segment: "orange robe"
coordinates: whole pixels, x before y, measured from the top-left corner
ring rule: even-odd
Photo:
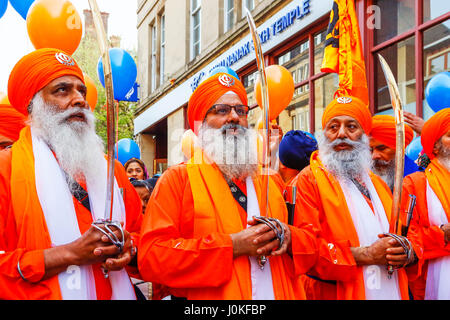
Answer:
[[[19,181],[15,191],[12,182],[12,172],[14,165],[22,170],[34,168],[34,164],[26,163],[14,163],[16,148],[24,145],[27,151],[31,145],[31,139],[29,127],[21,131],[21,137],[14,147],[0,152],[0,251],[6,252],[0,255],[0,299],[29,299],[33,300],[56,299],[62,299],[57,276],[41,281],[45,273],[44,250],[51,247],[51,240],[45,224],[45,219],[39,204],[34,202],[36,198],[28,198],[29,193],[36,193],[35,187],[25,181]],[[124,188],[124,202],[126,210],[126,228],[138,242],[142,217],[139,196],[129,181],[123,168],[117,161],[115,175],[119,188]],[[110,299],[112,294],[109,280],[105,279],[100,268],[100,264],[95,264],[93,269],[96,285],[97,299]],[[73,197],[74,206],[81,235],[87,231],[93,221],[91,213]],[[140,277],[136,268],[129,267],[128,272],[134,277]],[[29,282],[24,281],[20,276],[17,269],[18,260],[23,275]]]
[[[444,239],[444,233],[439,226],[431,226],[429,221],[427,201],[427,180],[433,190],[440,201],[443,207],[449,221],[450,221],[450,201],[448,184],[450,180],[450,173],[434,158],[430,164],[424,172],[416,172],[405,177],[403,184],[402,221],[407,221],[404,213],[407,209],[408,205],[408,194],[412,194],[416,196],[416,203],[408,234],[412,231],[420,234],[423,248],[423,263],[421,262],[415,266],[416,272],[408,273],[410,288],[415,300],[423,300],[425,296],[425,292],[428,264],[430,260],[441,257],[450,255],[450,243],[445,244]]]
[[[216,166],[204,164],[199,165],[190,163],[170,167],[162,176],[149,201],[141,230],[141,241],[139,247],[138,263],[140,272],[145,280],[162,284],[170,288],[170,293],[178,297],[185,297],[192,300],[200,299],[215,300],[243,299],[248,300],[252,298],[250,271],[250,263],[247,256],[243,256],[233,259],[233,249],[230,234],[239,232],[247,226],[247,214],[234,199],[228,185]],[[269,257],[270,261],[275,299],[304,299],[304,293],[294,274],[292,259],[287,254],[280,257]],[[269,179],[270,187],[269,214],[285,222],[287,218],[286,208],[280,190],[273,181]],[[255,190],[259,198],[261,189],[260,180],[254,180]],[[245,183],[240,183],[239,186],[245,194]]]
[[[323,300],[327,299],[348,300],[354,300],[365,299],[365,291],[362,267],[357,266],[350,249],[352,247],[359,247],[359,240],[341,188],[337,180],[325,170],[318,157],[318,152],[314,152],[311,158],[311,165],[303,170],[297,177],[297,190],[296,209],[294,223],[295,227],[303,228],[308,225],[312,226],[317,239],[316,248],[317,252],[316,261],[314,255],[293,255],[296,268],[306,270],[302,273],[328,281],[325,282],[304,277],[301,278],[304,284],[308,299],[314,299]],[[378,176],[371,174],[370,177],[382,202],[389,219],[391,204],[391,192]],[[401,269],[399,275],[400,292],[403,299],[408,299],[407,280],[406,273]],[[308,265],[314,266],[307,270]],[[329,282],[334,280],[335,284]]]

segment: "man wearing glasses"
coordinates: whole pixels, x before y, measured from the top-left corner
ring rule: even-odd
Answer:
[[[304,291],[294,276],[292,258],[287,254],[291,245],[291,237],[287,222],[287,213],[281,191],[272,178],[269,179],[269,216],[278,219],[285,233],[285,238],[281,246],[273,231],[266,224],[258,224],[252,217],[260,215],[262,185],[258,170],[256,136],[253,130],[248,129],[247,115],[249,110],[245,88],[239,80],[225,73],[218,73],[203,81],[190,97],[188,108],[189,125],[198,138],[193,157],[188,162],[171,167],[160,177],[161,181],[156,187],[148,204],[143,224],[138,263],[140,271],[146,281],[159,283],[168,288],[166,294],[189,299],[207,299],[216,300],[229,299],[262,300],[285,299],[304,299]],[[258,263],[258,256],[267,256],[267,261],[263,268]]]

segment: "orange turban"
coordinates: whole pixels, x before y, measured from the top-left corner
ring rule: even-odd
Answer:
[[[377,115],[372,118],[372,129],[370,135],[375,139],[392,149],[396,149],[396,130],[395,117],[388,115]],[[405,123],[405,147],[407,147],[414,137],[414,132],[412,128]]]
[[[197,134],[195,126],[194,125],[197,120],[203,122],[207,112],[219,98],[229,91],[235,92],[239,97],[244,105],[247,105],[247,93],[242,83],[234,77],[225,73],[218,73],[203,81],[192,94],[189,100],[187,113],[190,126],[191,129]]]
[[[77,64],[74,59],[59,49],[47,48],[42,48],[34,51],[23,57],[14,67],[10,75],[8,85],[8,97],[11,105],[21,113],[27,116],[27,109],[35,94],[47,85],[52,81],[60,77],[70,75],[76,76],[84,82],[84,77],[82,71]]]
[[[450,108],[446,108],[436,113],[430,118],[426,121],[423,127],[421,134],[421,142],[424,151],[430,159],[434,159],[433,151],[435,143],[445,134],[450,130]]]
[[[9,105],[0,104],[0,135],[4,136],[14,141],[18,140],[21,129],[25,127],[26,116],[24,116]]]
[[[369,134],[372,126],[372,116],[369,109],[367,105],[365,104],[359,99],[355,97],[338,97],[331,102],[326,108],[323,114],[322,119],[322,128],[325,128],[326,124],[333,118],[337,116],[349,116],[353,118],[358,121],[361,126],[366,134]]]

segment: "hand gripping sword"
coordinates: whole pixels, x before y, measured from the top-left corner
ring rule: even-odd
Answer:
[[[379,53],[378,56],[388,87],[392,105],[395,114],[396,134],[395,170],[392,207],[389,233],[386,234],[396,239],[402,246],[409,257],[411,254],[411,247],[409,241],[405,238],[399,237],[399,228],[400,206],[402,195],[402,185],[404,172],[405,140],[405,132],[403,108],[401,101],[398,87],[394,76],[389,66],[383,57]],[[388,268],[388,276],[391,277],[394,271],[393,266],[389,265]],[[405,241],[409,243],[409,249],[406,245]]]
[[[264,59],[259,36],[257,32],[256,25],[252,16],[248,9],[246,9],[246,15],[255,50],[257,64],[259,76],[261,83],[261,97],[263,120],[262,137],[263,139],[261,176],[262,180],[260,211],[260,217],[254,217],[260,223],[264,223],[270,227],[275,233],[280,243],[280,247],[283,243],[284,239],[284,229],[279,220],[272,218],[268,218],[268,205],[269,185],[268,181],[269,175],[270,144],[269,137],[270,124],[269,119],[269,95],[266,76]],[[267,259],[265,256],[258,257],[258,262],[261,269],[263,269]]]
[[[98,42],[102,56],[106,95],[107,109],[107,185],[104,218],[96,220],[92,225],[107,236],[115,246],[119,247],[120,253],[123,249],[124,243],[124,234],[122,226],[119,221],[112,221],[114,194],[114,182],[115,148],[116,114],[115,110],[116,106],[114,99],[114,92],[112,78],[112,72],[109,54],[109,46],[107,37],[99,9],[96,0],[88,0],[93,15],[93,19],[96,31]],[[117,228],[121,233],[120,239],[115,235],[111,227]],[[103,225],[105,229],[98,226]]]

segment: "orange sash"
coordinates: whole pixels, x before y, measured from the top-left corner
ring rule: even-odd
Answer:
[[[432,190],[433,190],[440,201],[445,212],[447,217],[448,221],[450,221],[450,196],[448,191],[450,188],[449,181],[450,183],[450,172],[435,158],[433,158],[425,171],[425,174]]]
[[[187,171],[192,191],[194,202],[194,237],[201,237],[213,232],[219,232],[229,234],[240,232],[247,227],[242,224],[237,205],[226,182],[221,173],[215,165],[207,164],[204,161],[200,164],[195,164],[193,159],[199,159],[198,155],[187,163]],[[234,299],[252,300],[252,289],[249,260],[245,255],[233,260],[231,279],[224,285],[220,287],[208,288],[190,289],[188,293],[188,299],[227,300]],[[304,292],[298,281],[294,277],[293,261],[285,254],[283,257],[269,257],[272,276],[275,299],[279,300],[296,299],[304,299]],[[269,188],[271,192],[269,198],[269,216],[276,218],[283,222],[287,222],[287,213],[283,198],[274,182],[269,178]],[[254,179],[254,187],[259,200],[261,196],[261,179]],[[195,153],[202,153],[198,149]]]
[[[27,127],[21,131],[19,140],[12,146],[11,187],[11,200],[16,223],[17,232],[19,236],[17,247],[32,250],[51,248],[51,241],[50,237],[42,210],[37,194],[35,182],[35,174],[34,159],[30,127]],[[56,276],[41,282],[36,286],[43,292],[43,299],[62,299],[58,278]]]
[[[330,236],[337,241],[349,240],[351,247],[360,247],[358,235],[354,227],[353,221],[347,205],[345,197],[338,181],[327,171],[319,158],[318,151],[315,151],[311,157],[310,166],[317,183],[321,201],[326,219],[332,233]],[[362,268],[358,268],[358,273],[355,281],[347,282],[337,281],[337,300],[343,299],[348,300],[365,299],[365,289]],[[371,180],[380,198],[389,222],[391,212],[392,196],[379,179],[375,178],[374,174],[370,173]],[[403,299],[408,299],[407,282],[407,278],[403,268],[398,271],[401,295]]]

